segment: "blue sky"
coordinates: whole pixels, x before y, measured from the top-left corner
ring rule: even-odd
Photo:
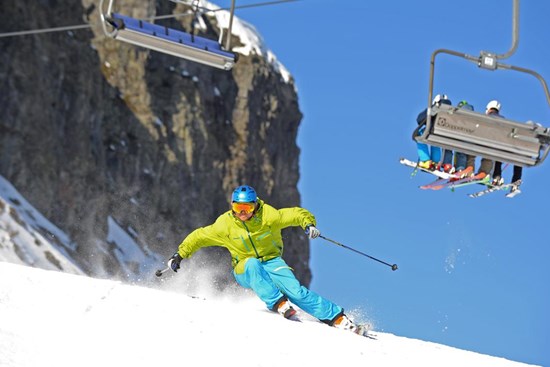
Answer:
[[[550,323],[549,258],[550,252],[548,183],[550,179],[550,162],[523,171],[522,195],[508,200],[502,192],[475,199],[466,196],[473,188],[432,192],[422,191],[417,187],[434,179],[422,172],[411,178],[411,170],[397,163],[401,156],[416,160],[416,146],[410,138],[418,112],[427,106],[430,55],[436,49],[445,48],[477,56],[482,49],[503,55],[512,45],[512,1],[497,0],[448,2],[431,0],[405,1],[371,1],[305,0],[300,2],[236,11],[239,17],[255,25],[266,43],[296,79],[303,119],[299,134],[302,205],[316,214],[319,228],[324,235],[400,267],[395,273],[390,268],[319,239],[312,241],[312,289],[351,310],[360,309],[363,315],[375,321],[378,329],[399,335],[427,340],[528,363],[550,365]],[[508,70],[486,71],[465,60],[443,55],[437,57],[434,92],[448,94],[454,103],[466,98],[480,112],[489,100],[498,99],[502,104],[502,115],[517,121],[533,120],[550,127],[550,109],[539,81],[535,77]],[[519,45],[514,55],[500,62],[535,70],[550,82],[550,1],[522,1],[520,5]],[[512,174],[510,167],[503,175],[508,182]],[[236,4],[248,4],[254,1],[241,1]]]

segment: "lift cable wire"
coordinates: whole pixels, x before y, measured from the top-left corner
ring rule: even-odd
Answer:
[[[93,25],[89,24],[84,24],[82,25],[67,26],[37,29],[33,30],[19,31],[0,33],[0,38],[34,35],[57,32],[78,30],[92,28]],[[271,1],[238,6],[234,9],[241,9],[275,5],[284,3],[302,1],[300,0],[278,0],[274,1]],[[156,16],[145,19],[151,21],[165,19],[176,18],[194,15],[194,13],[183,13],[181,14],[176,14]],[[199,14],[212,13],[230,10],[230,8],[209,9],[203,7],[199,7]],[[173,1],[176,2],[180,2],[186,4],[184,1]]]

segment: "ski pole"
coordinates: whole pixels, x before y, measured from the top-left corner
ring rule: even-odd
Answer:
[[[155,273],[155,274],[157,277],[161,277],[163,274],[169,270],[170,270],[170,267],[167,267],[163,269],[158,269]]]
[[[355,252],[371,259],[381,263],[388,266],[394,271],[398,269],[397,263],[392,265],[369,255],[357,250],[338,242],[326,237],[319,235],[319,237],[325,240],[347,249]]]

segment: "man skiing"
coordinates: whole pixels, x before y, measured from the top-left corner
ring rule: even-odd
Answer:
[[[362,334],[364,331],[362,327],[355,324],[344,314],[344,310],[339,306],[301,285],[291,269],[281,257],[283,252],[282,229],[292,226],[301,226],[312,240],[320,236],[320,231],[315,227],[316,223],[315,217],[307,210],[299,207],[276,209],[257,197],[256,191],[250,186],[244,185],[236,188],[231,195],[231,209],[219,216],[213,224],[193,230],[180,244],[177,251],[168,261],[168,266],[176,273],[183,258],[188,258],[200,248],[208,246],[220,246],[228,249],[232,257],[233,273],[237,282],[245,288],[251,288],[270,310],[277,312],[286,318],[291,318],[296,312],[290,302],[328,325]]]

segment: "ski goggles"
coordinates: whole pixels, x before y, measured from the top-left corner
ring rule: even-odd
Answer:
[[[247,214],[253,213],[255,209],[256,205],[256,203],[252,203],[246,202],[242,203],[238,202],[232,202],[232,209],[234,213],[241,214],[243,211]]]

